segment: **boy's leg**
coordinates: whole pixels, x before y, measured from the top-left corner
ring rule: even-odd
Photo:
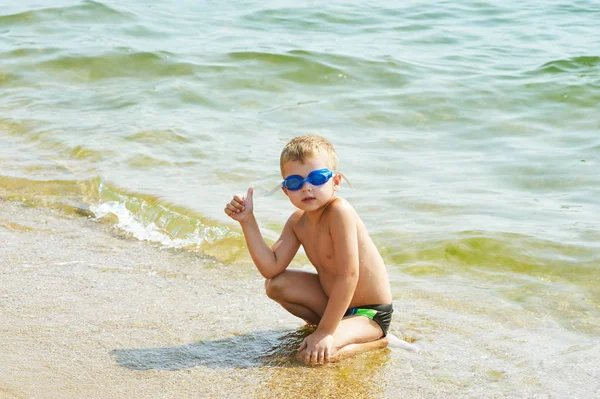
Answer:
[[[340,360],[342,358],[370,350],[382,348],[387,346],[388,342],[387,338],[383,337],[383,332],[380,327],[375,321],[363,316],[348,316],[341,321],[334,336],[334,344],[337,350],[331,358],[332,361]]]
[[[383,332],[377,323],[363,316],[348,316],[341,321],[334,335],[333,352],[330,356],[329,361],[334,362],[338,361],[344,358],[368,351],[383,348],[388,345],[388,339],[383,336]],[[299,353],[300,360],[307,364],[320,364],[324,363],[324,359],[319,359],[315,357],[309,359],[307,351],[303,351]]]
[[[322,288],[317,274],[298,270],[287,270],[274,278],[265,281],[267,296],[280,304],[292,314],[312,324],[318,324],[326,308],[328,299]],[[366,351],[381,348],[387,346],[388,341],[383,335],[381,328],[375,321],[363,316],[348,316],[341,321],[334,336],[334,345],[337,352],[331,357],[332,361]]]
[[[325,310],[327,304],[328,298],[323,290],[317,274],[298,270],[287,270],[272,279],[265,280],[265,287],[267,296],[277,302],[289,312],[311,324],[318,324]]]
[[[340,323],[334,335],[333,352],[330,356],[329,361],[334,362],[361,353],[372,350],[384,348],[388,345],[388,339],[384,337],[381,329],[377,323],[363,316],[350,316],[343,319]],[[299,357],[305,364],[321,364],[325,362],[325,359],[319,359],[314,355],[310,359],[306,351],[299,352]]]

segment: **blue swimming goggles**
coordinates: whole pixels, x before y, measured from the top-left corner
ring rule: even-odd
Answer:
[[[317,186],[325,184],[333,175],[333,172],[326,168],[324,169],[316,170],[311,172],[306,178],[302,178],[302,176],[296,175],[292,175],[285,178],[282,183],[282,187],[286,188],[291,191],[296,191],[301,189],[305,182],[309,182],[312,186]]]
[[[334,172],[326,168],[318,170],[313,171],[305,178],[298,175],[292,175],[285,178],[280,185],[279,185],[266,195],[271,195],[277,191],[281,187],[285,188],[291,191],[299,191],[303,186],[307,182],[314,186],[319,186],[324,184],[332,178],[336,174],[340,174],[351,188],[352,186],[348,180],[341,172]]]

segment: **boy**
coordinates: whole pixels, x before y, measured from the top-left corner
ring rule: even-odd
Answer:
[[[335,195],[341,184],[342,175],[336,172],[338,164],[337,154],[330,142],[320,136],[308,135],[294,138],[283,148],[280,159],[280,167],[283,179],[282,190],[298,209],[289,217],[278,240],[270,248],[264,240],[253,213],[253,187],[248,188],[246,197],[235,196],[225,207],[225,213],[241,225],[250,255],[260,273],[266,278],[265,285],[267,296],[277,302],[289,312],[309,323],[317,325],[316,330],[305,338],[298,350],[306,364],[322,364],[349,354],[387,345],[386,333],[391,321],[392,300],[386,267],[365,226],[351,205]],[[301,244],[318,274],[297,270],[285,270],[298,250]]]

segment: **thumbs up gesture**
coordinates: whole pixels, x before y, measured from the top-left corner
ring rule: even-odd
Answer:
[[[253,187],[249,187],[245,197],[241,197],[238,195],[234,195],[233,199],[225,206],[224,210],[227,215],[238,222],[242,222],[247,217],[253,213]]]

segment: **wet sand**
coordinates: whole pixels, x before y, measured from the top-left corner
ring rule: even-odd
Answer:
[[[559,397],[590,397],[599,392],[597,357],[598,340],[582,342],[579,336],[544,337],[543,324],[525,321],[520,326],[492,315],[470,316],[444,313],[442,309],[427,308],[427,301],[416,294],[394,299],[395,309],[403,309],[396,316],[390,332],[414,338],[423,350],[418,354],[396,349],[379,350],[323,367],[307,367],[295,362],[292,355],[303,336],[302,323],[265,298],[262,289],[262,280],[250,265],[226,265],[194,253],[161,248],[123,236],[109,226],[86,218],[0,200],[0,398],[292,398],[309,397],[318,398]],[[542,338],[544,345],[534,346]]]
[[[357,397],[372,391],[370,384],[360,387],[363,376],[350,383],[356,371],[340,365],[317,370],[295,363],[292,353],[302,338],[302,323],[265,298],[262,291],[262,281],[250,265],[224,265],[196,254],[159,248],[121,235],[109,227],[82,217],[66,215],[58,211],[24,207],[20,204],[0,201],[0,339],[3,344],[0,353],[0,398],[187,398],[298,397],[299,392],[324,397],[342,395]],[[370,370],[388,356],[387,349],[362,358]]]

